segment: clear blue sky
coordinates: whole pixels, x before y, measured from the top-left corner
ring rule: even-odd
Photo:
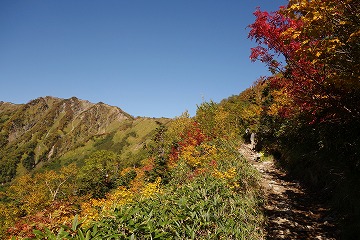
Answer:
[[[285,4],[286,0],[55,0],[0,0],[0,101],[24,103],[41,96],[53,96],[63,98],[69,98],[73,96],[96,103],[101,101],[119,107],[133,116],[163,117],[176,117],[187,109],[191,115],[195,114],[197,105],[210,100],[217,102],[232,95],[240,93],[261,76],[269,75],[265,66],[260,63],[253,63],[249,60],[250,48],[256,44],[247,38],[249,30],[245,28],[254,21],[253,12],[258,5],[263,10],[272,11]]]

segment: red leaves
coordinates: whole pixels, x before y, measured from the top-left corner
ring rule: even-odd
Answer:
[[[259,46],[258,46],[254,48],[251,48],[251,53],[250,58],[253,62],[257,60],[259,60],[266,63],[271,62],[273,58],[273,55],[271,54],[269,54],[268,50],[263,47]]]
[[[291,58],[296,51],[298,51],[301,45],[300,42],[292,40],[287,38],[289,36],[283,35],[290,29],[295,31],[300,28],[301,28],[303,24],[300,20],[294,20],[289,18],[282,14],[281,10],[271,13],[265,12],[267,11],[262,11],[258,8],[254,13],[256,19],[254,23],[249,26],[251,29],[249,33],[249,38],[254,39],[259,46],[253,49],[250,58],[254,61],[258,59],[270,65],[273,60],[275,55],[279,55],[280,54],[284,55],[286,59]],[[261,46],[265,44],[266,48]]]
[[[186,130],[184,134],[181,135],[182,140],[176,144],[179,146],[173,147],[172,148],[170,153],[169,160],[170,165],[175,163],[178,159],[179,155],[184,148],[191,145],[193,146],[197,146],[208,139],[203,132],[202,132],[198,123],[194,121],[191,125],[190,128]]]
[[[254,39],[258,46],[252,48],[250,57],[252,61],[258,60],[265,63],[269,68],[273,74],[282,73],[276,77],[270,77],[269,80],[276,85],[276,89],[282,88],[287,95],[292,99],[294,106],[284,104],[284,108],[298,108],[303,112],[308,112],[312,115],[323,114],[323,109],[337,106],[336,97],[337,92],[333,90],[327,80],[334,74],[332,69],[327,67],[322,61],[317,59],[324,54],[328,50],[319,48],[319,43],[324,40],[315,35],[307,34],[308,30],[303,21],[305,18],[301,17],[300,11],[290,13],[289,9],[282,7],[278,11],[270,13],[262,11],[258,8],[254,13],[256,19],[254,23],[250,25],[249,38]],[[281,64],[276,57],[281,55],[285,58],[286,64]],[[283,112],[285,116],[291,117],[290,110],[285,109],[278,112]],[[315,26],[319,28],[319,32],[326,32],[326,29],[321,29],[321,26]]]
[[[281,73],[281,85],[288,95],[293,101],[296,107],[300,107],[301,112],[308,112],[310,116],[316,116],[319,120],[334,121],[346,121],[360,117],[360,105],[358,101],[360,92],[359,75],[359,35],[359,6],[358,1],[346,1],[332,0],[330,1],[290,1],[287,7],[282,7],[277,11],[270,13],[257,9],[254,13],[256,20],[250,26],[249,38],[254,39],[258,46],[252,49],[250,57],[253,61],[259,60],[265,63],[273,73]],[[285,57],[285,65],[277,61],[278,54]]]
[[[148,172],[152,171],[155,167],[155,165],[154,158],[148,158],[145,164],[143,165],[142,170],[142,171],[147,172]]]
[[[189,129],[180,137],[182,137],[182,141],[179,142],[180,149],[181,148],[190,145],[198,146],[199,145],[206,140],[207,140],[207,137],[202,132],[198,123],[194,121],[191,125]]]

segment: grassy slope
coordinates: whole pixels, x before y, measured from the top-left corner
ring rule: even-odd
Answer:
[[[58,159],[44,164],[51,169],[55,169],[72,162],[76,162],[80,165],[82,165],[84,159],[92,153],[99,150],[108,150],[117,153],[126,166],[130,166],[139,162],[145,158],[145,150],[143,150],[143,145],[150,141],[155,130],[158,126],[157,121],[165,124],[171,121],[170,119],[137,118],[133,120],[125,120],[122,124],[112,125],[109,130],[109,133],[92,137],[86,142],[80,146],[72,150],[67,152]]]

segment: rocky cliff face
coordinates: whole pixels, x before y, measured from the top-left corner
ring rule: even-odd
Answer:
[[[123,111],[119,108],[102,103],[93,103],[73,97],[69,99],[63,99],[51,97],[41,97],[24,104],[15,104],[4,102],[0,102],[0,182],[9,181],[16,171],[16,165],[21,162],[27,169],[31,169],[40,162],[59,157],[66,152],[82,145],[91,138],[109,133],[134,120],[133,117]]]

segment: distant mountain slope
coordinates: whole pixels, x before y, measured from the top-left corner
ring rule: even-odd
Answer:
[[[90,152],[100,149],[107,149],[130,156],[136,147],[128,147],[131,145],[139,145],[145,139],[144,136],[151,133],[156,127],[155,119],[136,119],[119,108],[102,103],[93,103],[73,97],[69,99],[63,99],[51,97],[41,97],[24,104],[16,104],[0,102],[0,182],[5,182],[9,181],[18,173],[22,171],[28,171],[39,165],[40,166],[46,162],[50,162],[54,160],[71,156],[70,162],[85,156],[84,153]],[[142,127],[142,133],[129,130],[140,124],[141,125],[147,125],[150,127]],[[136,138],[141,135],[143,137],[136,140],[129,140],[130,137]],[[82,149],[81,152],[76,150],[78,149]],[[70,153],[75,151],[75,155]]]

